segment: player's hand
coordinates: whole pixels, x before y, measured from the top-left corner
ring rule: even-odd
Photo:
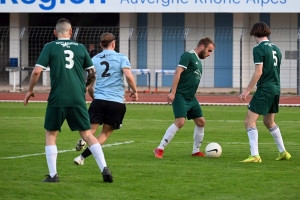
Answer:
[[[239,96],[239,100],[242,102],[244,102],[249,94],[250,94],[250,91],[247,90],[245,91],[241,94]]]
[[[34,97],[34,92],[30,92],[28,91],[25,97],[24,102],[24,106],[26,106],[27,105],[30,98],[30,97]]]
[[[173,101],[175,97],[175,94],[171,92],[167,97],[167,100],[168,104],[171,104]]]
[[[138,92],[136,91],[137,92],[132,91],[130,95],[130,96],[132,99],[132,101],[137,101],[138,99]]]

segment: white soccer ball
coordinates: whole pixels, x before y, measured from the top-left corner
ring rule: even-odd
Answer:
[[[205,153],[207,157],[212,157],[217,158],[215,157],[220,157],[222,153],[222,148],[218,143],[214,142],[213,142],[211,143],[210,143],[206,146]]]

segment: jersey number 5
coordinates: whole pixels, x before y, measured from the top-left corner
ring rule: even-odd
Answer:
[[[274,66],[277,66],[277,62],[276,51],[273,51],[273,56],[274,62]]]
[[[74,59],[73,61],[74,53],[70,50],[64,50],[64,52],[66,56],[65,58],[68,63],[69,61],[69,64],[66,64],[65,67],[69,69],[73,68],[74,64]]]
[[[104,77],[109,77],[110,75],[110,73],[107,73],[109,69],[109,63],[107,61],[103,61],[99,64],[103,65],[107,66],[106,67],[104,71],[101,76]]]

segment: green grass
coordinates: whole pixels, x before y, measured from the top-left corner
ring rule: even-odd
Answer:
[[[114,175],[114,184],[103,183],[101,174],[93,157],[86,159],[84,166],[77,166],[73,164],[73,159],[80,154],[73,149],[79,137],[78,132],[71,132],[65,122],[57,141],[58,150],[69,150],[58,155],[57,165],[60,182],[52,184],[40,182],[48,172],[44,153],[45,133],[43,126],[46,103],[31,103],[25,108],[22,103],[0,103],[0,131],[1,135],[0,156],[0,199],[65,199],[104,199],[121,200],[141,199],[216,200],[248,200],[256,199],[277,200],[290,200],[299,199],[300,161],[299,149],[300,145],[299,128],[300,130],[299,108],[291,107],[281,107],[276,120],[281,129],[286,148],[291,154],[293,158],[289,161],[275,161],[277,154],[277,148],[268,130],[264,128],[260,117],[258,122],[259,138],[259,148],[263,163],[239,163],[249,155],[248,139],[243,123],[247,109],[245,106],[201,106],[206,117],[205,137],[201,148],[203,151],[209,142],[217,142],[223,147],[223,155],[219,158],[201,158],[191,157],[194,125],[193,121],[187,121],[184,127],[179,131],[165,150],[164,159],[156,159],[152,152],[159,143],[166,130],[173,121],[173,116],[171,106],[163,105],[127,105],[127,112],[121,129],[113,133],[105,144],[111,144],[128,142],[130,143],[103,147],[108,165]],[[17,157],[23,155],[30,155],[27,157]]]

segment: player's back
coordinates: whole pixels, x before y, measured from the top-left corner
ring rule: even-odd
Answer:
[[[269,90],[271,92],[280,93],[280,68],[282,55],[280,49],[274,44],[269,41],[263,41],[255,47],[254,46],[254,50],[258,56],[261,56],[263,60],[263,73],[260,78],[257,84],[257,87],[260,88]]]
[[[130,64],[128,60],[127,56],[116,52],[113,50],[105,50],[93,57],[92,61],[93,61],[97,73],[96,80],[95,89],[94,95],[95,99],[99,99],[117,102],[124,103],[124,86],[123,73],[122,69],[125,67],[130,69]]]
[[[37,64],[44,66],[49,65],[50,69],[51,87],[51,91],[48,100],[48,105],[54,107],[62,107],[60,106],[69,107],[74,107],[81,106],[85,105],[85,86],[84,69],[88,68],[93,66],[93,65],[85,47],[81,44],[71,40],[56,40],[45,45],[45,46],[38,60]]]

